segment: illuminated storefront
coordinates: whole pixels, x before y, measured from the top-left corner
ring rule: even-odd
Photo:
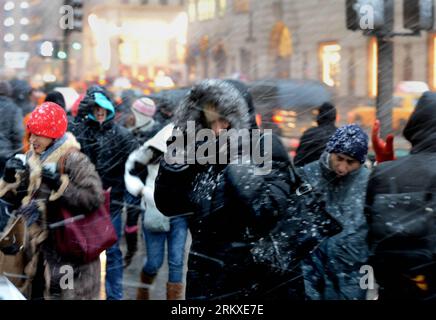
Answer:
[[[89,46],[87,53],[89,62],[85,70],[88,80],[103,79],[118,77],[124,77],[137,82],[145,82],[168,76],[173,78],[174,82],[181,83],[185,80],[184,67],[186,52],[186,44],[188,20],[188,15],[179,7],[172,9],[167,8],[163,9],[156,8],[147,10],[137,10],[133,7],[126,6],[120,13],[121,7],[102,10],[94,9],[88,17],[88,27],[86,34]],[[169,81],[157,81],[161,83],[169,83]]]

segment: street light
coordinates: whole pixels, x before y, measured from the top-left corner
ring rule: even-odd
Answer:
[[[4,8],[5,11],[10,11],[14,9],[15,7],[15,3],[13,1],[9,1],[5,3]]]
[[[13,42],[15,38],[13,34],[11,33],[9,33],[4,36],[4,41],[7,42]]]
[[[23,25],[28,25],[29,23],[29,19],[25,17],[24,17],[20,19],[20,24]]]
[[[10,27],[14,25],[15,24],[15,20],[11,17],[9,17],[5,19],[3,24],[4,24],[5,27]]]
[[[81,43],[77,42],[74,42],[72,45],[72,47],[73,49],[78,51],[81,50],[82,46]]]
[[[29,3],[26,1],[22,2],[21,1],[20,8],[23,9],[28,9],[29,7]]]
[[[29,39],[29,38],[28,34],[23,33],[23,34],[20,35],[20,40],[25,42],[26,41],[30,40]]]
[[[60,51],[57,53],[57,57],[62,60],[66,59],[67,57],[67,56],[66,52],[62,51]]]

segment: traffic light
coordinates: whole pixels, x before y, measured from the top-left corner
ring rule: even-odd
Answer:
[[[434,20],[434,5],[433,0],[403,0],[403,22],[404,28],[409,29],[414,31],[429,30],[433,30]]]
[[[355,31],[356,30],[362,30],[369,33],[376,31],[392,31],[393,25],[394,4],[393,0],[346,0],[346,25],[347,29]]]
[[[58,59],[62,60],[67,59],[67,54],[59,40],[43,40],[38,43],[37,50],[37,54],[40,56],[47,58]]]

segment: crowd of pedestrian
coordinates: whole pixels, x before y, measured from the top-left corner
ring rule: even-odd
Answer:
[[[255,298],[271,300],[368,300],[368,289],[378,288],[377,299],[436,299],[436,285],[436,173],[433,165],[436,161],[436,93],[424,92],[404,131],[404,137],[412,144],[410,155],[396,159],[393,136],[381,139],[379,132],[380,123],[376,122],[370,136],[356,124],[336,127],[337,112],[334,105],[327,101],[319,107],[316,127],[310,129],[302,135],[296,157],[292,160],[279,137],[259,127],[256,121],[256,108],[248,88],[239,81],[210,79],[199,82],[177,98],[163,95],[139,96],[132,92],[124,92],[121,105],[117,105],[111,92],[100,86],[92,86],[76,101],[68,101],[75,111],[66,110],[67,103],[61,93],[54,91],[48,93],[43,103],[32,105],[30,86],[24,80],[0,81],[0,173],[0,270],[15,275],[13,282],[28,299],[100,299],[101,262],[98,256],[88,259],[76,252],[66,255],[64,250],[74,226],[100,212],[107,212],[108,228],[95,228],[95,234],[78,236],[83,230],[75,230],[77,238],[99,246],[98,250],[106,253],[105,289],[108,300],[123,300],[123,275],[138,250],[140,234],[146,249],[143,266],[138,276],[137,300],[149,300],[151,288],[166,256],[169,270],[166,288],[167,300],[213,300]],[[342,227],[340,231],[323,237],[319,243],[302,246],[300,242],[290,243],[298,254],[291,268],[278,270],[271,264],[253,259],[253,248],[260,239],[272,239],[271,252],[275,242],[271,232],[286,219],[296,200],[303,201],[308,193],[317,193],[317,205]],[[65,265],[71,268],[74,287],[66,286],[62,279]],[[362,267],[370,266],[374,284],[363,281]],[[299,225],[298,229],[311,234],[317,225]],[[106,239],[111,231],[117,240],[103,244],[95,239]],[[370,164],[367,154],[371,145],[377,161]],[[120,246],[123,236],[128,246],[124,256]],[[59,217],[66,211],[73,214],[67,221]],[[305,190],[297,183],[296,174],[305,182]],[[294,241],[293,236],[284,232],[287,241]],[[188,234],[192,237],[192,245],[187,249]],[[24,238],[20,246],[15,239]],[[60,232],[68,238],[59,238]],[[184,267],[188,267],[185,280]]]

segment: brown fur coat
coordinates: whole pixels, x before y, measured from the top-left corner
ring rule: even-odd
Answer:
[[[72,148],[80,150],[80,145],[72,134],[67,133],[67,140],[55,150],[43,161],[31,149],[28,153],[28,180],[27,193],[23,199],[21,207],[17,211],[17,215],[36,205],[40,213],[40,219],[28,227],[26,251],[27,262],[24,269],[24,273],[27,279],[18,285],[24,294],[30,297],[31,283],[37,272],[43,271],[37,270],[38,258],[44,256],[44,276],[46,284],[45,299],[97,299],[100,287],[100,263],[98,259],[94,262],[84,265],[78,265],[64,260],[57,254],[47,226],[53,219],[59,206],[65,206],[73,212],[86,214],[96,210],[104,201],[102,186],[100,178],[94,166],[84,153],[78,152],[69,153],[65,160],[64,172],[61,176],[61,187],[55,192],[51,191],[42,183],[41,174],[43,166],[50,163],[56,163],[59,171],[59,160]],[[16,184],[8,184],[0,180],[0,197],[16,193],[16,189],[23,177],[18,177]],[[62,290],[60,284],[67,268],[74,271],[73,288]]]

